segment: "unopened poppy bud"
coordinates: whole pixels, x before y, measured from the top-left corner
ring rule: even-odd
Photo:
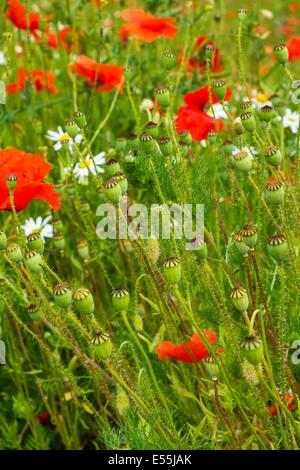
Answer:
[[[245,173],[247,173],[251,171],[253,164],[253,160],[251,155],[246,151],[241,151],[234,155],[233,158],[234,166],[239,170]]]
[[[163,263],[163,268],[164,274],[168,282],[172,284],[176,284],[180,281],[181,275],[181,264],[179,259],[175,257],[171,257],[166,259]]]
[[[248,308],[249,304],[249,300],[248,295],[246,289],[240,286],[238,287],[234,287],[231,291],[230,297],[236,309],[242,312],[245,312]]]
[[[224,151],[227,155],[231,155],[233,151],[235,148],[235,147],[232,141],[228,140],[224,141],[223,144]]]
[[[141,332],[143,329],[143,319],[138,313],[134,315],[133,323],[134,327],[137,332]]]
[[[193,144],[192,143],[192,137],[191,133],[187,130],[183,130],[178,133],[179,141],[181,141],[187,143],[189,145]]]
[[[94,301],[93,297],[89,290],[85,288],[79,288],[73,292],[73,300],[74,310],[79,314],[91,315],[94,311],[95,308]]]
[[[241,120],[242,124],[246,131],[253,133],[256,127],[256,122],[254,116],[251,112],[246,112],[241,115]]]
[[[248,335],[250,336],[246,336],[241,344],[241,349],[243,350],[245,357],[250,364],[256,365],[260,364],[262,362],[264,354],[262,341],[260,337],[252,335]]]
[[[276,233],[269,237],[267,245],[267,250],[270,256],[278,262],[286,260],[289,256],[289,252],[288,245],[286,238],[286,235],[283,233]]]
[[[213,381],[216,381],[220,371],[218,363],[219,364],[221,364],[221,356],[219,353],[215,353],[215,356],[211,354],[205,357],[204,362],[205,368],[207,371],[210,377]]]
[[[168,156],[170,156],[172,153],[173,149],[173,145],[171,139],[167,136],[162,136],[159,140],[159,146],[161,151],[163,155]]]
[[[147,242],[145,249],[147,254],[152,261],[153,263],[157,263],[158,260],[160,255],[160,248],[159,241],[156,239],[158,238],[150,238]]]
[[[217,80],[213,82],[213,86],[215,95],[221,100],[224,100],[227,90],[226,82],[223,80]]]
[[[280,149],[274,145],[270,145],[266,150],[265,155],[267,163],[271,165],[276,167],[279,166],[282,160],[282,155]]]
[[[61,283],[56,285],[53,289],[53,291],[54,301],[56,305],[62,308],[67,308],[71,305],[72,299],[72,293],[67,284],[63,283]]]
[[[111,356],[112,350],[112,344],[110,338],[108,334],[103,332],[96,332],[92,337],[90,341],[90,348],[93,353],[100,359],[103,360],[107,360]]]
[[[204,46],[204,56],[206,61],[210,61],[212,58],[215,50],[213,45],[212,44],[208,44]]]
[[[81,240],[77,245],[77,250],[80,257],[81,258],[84,260],[87,260],[89,257],[89,249],[88,244],[86,240]]]
[[[266,183],[265,199],[267,203],[272,204],[280,204],[284,202],[284,189],[282,183],[278,181],[271,177],[267,184]]]
[[[119,171],[121,170],[121,168],[119,162],[113,158],[110,158],[105,164],[105,175],[109,178],[113,176]]]
[[[53,227],[55,233],[59,232],[63,232],[63,228],[64,229],[62,221],[59,219],[54,219],[52,223]]]
[[[152,136],[148,133],[144,132],[140,137],[140,144],[141,152],[150,155],[148,154],[152,154],[155,150],[155,141]]]
[[[9,190],[9,191],[13,191],[15,189],[17,182],[17,176],[14,174],[10,174],[6,176],[6,183]]]
[[[36,304],[32,304],[27,307],[27,311],[31,320],[37,320],[42,319],[45,315],[41,308],[37,305]]]
[[[244,114],[244,112],[250,112],[253,114],[254,114],[254,110],[253,103],[251,101],[247,100],[248,101],[244,101],[240,104],[240,108]]]
[[[14,262],[17,263],[21,262],[22,258],[22,253],[20,248],[18,244],[14,243],[10,243],[7,247],[6,249],[6,253],[9,259]]]
[[[67,133],[70,137],[74,139],[78,134],[79,130],[79,129],[75,121],[76,120],[66,120],[65,123],[65,129]]]
[[[59,232],[54,234],[53,239],[55,248],[61,251],[64,250],[65,246],[65,242],[64,235],[62,232]]]
[[[126,82],[131,82],[133,79],[135,75],[135,68],[131,66],[126,66],[124,69],[124,75]]]
[[[119,183],[121,188],[122,192],[123,195],[127,193],[128,187],[128,182],[127,178],[125,174],[121,172],[117,172],[115,176],[115,177]]]
[[[2,231],[0,231],[0,251],[5,249],[7,245],[7,239],[6,234]]]
[[[195,252],[196,256],[201,260],[206,259],[208,255],[208,250],[206,242],[199,236],[196,236],[192,241],[192,247]]]
[[[189,152],[189,146],[186,142],[182,141],[179,141],[178,145],[180,150],[180,152],[183,157],[187,157]]]
[[[279,63],[284,65],[289,59],[289,52],[287,47],[286,44],[281,43],[274,46],[273,50],[276,58]]]
[[[84,129],[86,127],[87,123],[86,117],[84,113],[79,111],[78,111],[74,113],[74,119],[79,129]]]
[[[238,234],[242,236],[243,238],[244,243],[252,250],[255,246],[257,242],[257,227],[251,224],[246,224],[238,230]]]
[[[44,240],[41,235],[41,234],[37,232],[33,232],[27,236],[27,242],[29,249],[34,250],[35,250],[41,254],[43,254],[45,245]]]
[[[156,139],[158,135],[158,127],[156,123],[152,121],[149,121],[145,126],[145,131],[154,138]]]
[[[163,87],[158,87],[155,91],[155,95],[157,100],[160,104],[163,110],[168,108],[170,100],[170,96],[169,91],[167,88]]]
[[[235,133],[239,136],[243,134],[244,132],[244,128],[242,124],[241,118],[236,118],[233,122],[233,129]]]
[[[235,244],[239,251],[243,256],[245,256],[247,255],[249,251],[249,247],[245,244],[242,236],[239,233],[234,236],[234,240]]]
[[[130,298],[129,292],[123,288],[117,288],[112,291],[112,300],[114,309],[118,311],[122,311],[122,310],[126,311],[129,304]]]
[[[116,399],[116,406],[118,413],[122,416],[124,416],[130,405],[130,401],[128,396],[122,387],[118,386],[117,390]]]
[[[103,182],[103,192],[108,201],[109,201],[115,204],[118,204],[120,199],[122,196],[122,191],[119,180],[115,177],[113,177]]]
[[[39,274],[43,271],[43,260],[41,254],[34,250],[26,250],[24,256],[24,263],[27,269],[32,272]]]
[[[247,17],[247,10],[245,8],[241,8],[237,10],[237,16],[239,20],[239,21],[244,22]]]
[[[268,105],[264,105],[264,106],[260,108],[259,115],[261,120],[266,122],[270,122],[274,116],[274,109],[273,107]]]
[[[175,67],[177,63],[176,59],[176,55],[172,52],[169,51],[164,54],[164,62],[167,70],[170,70]]]

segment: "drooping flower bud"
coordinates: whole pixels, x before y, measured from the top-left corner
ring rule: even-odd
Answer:
[[[53,239],[55,248],[61,251],[64,250],[65,246],[65,242],[64,235],[62,232],[59,232],[54,234]]]
[[[79,314],[91,315],[94,311],[95,308],[93,296],[89,290],[85,288],[77,288],[73,293],[73,297],[72,295],[73,300],[74,310]]]
[[[245,312],[248,308],[249,304],[249,300],[248,295],[246,289],[240,286],[236,287],[234,287],[231,291],[230,297],[236,309],[242,312]]]
[[[72,299],[72,293],[67,284],[63,283],[61,283],[56,285],[53,289],[54,301],[56,305],[62,308],[67,308],[71,305]]]
[[[44,240],[41,235],[41,234],[37,232],[33,232],[27,236],[27,242],[29,249],[34,250],[35,250],[41,254],[43,254],[45,245]]]
[[[284,189],[282,184],[280,181],[276,181],[274,177],[271,177],[267,183],[266,185],[265,198],[266,202],[270,204],[280,204],[284,202]]]
[[[256,127],[256,122],[254,116],[251,112],[246,112],[242,114],[241,117],[242,124],[246,131],[253,133]]]
[[[22,253],[20,248],[18,244],[14,243],[10,243],[7,247],[6,249],[6,253],[9,259],[14,262],[16,263],[20,263],[22,259]]]
[[[181,263],[179,259],[175,257],[171,257],[166,259],[163,263],[163,268],[164,274],[168,282],[172,284],[176,284],[180,281],[181,275]]]
[[[6,234],[2,231],[0,231],[0,251],[5,249],[7,245],[7,239]]]
[[[167,109],[169,105],[170,100],[170,96],[169,91],[166,87],[157,87],[155,91],[155,95],[157,100],[160,104],[163,110]]]
[[[250,336],[246,336],[241,344],[241,348],[244,352],[245,357],[250,364],[256,365],[260,364],[262,362],[264,354],[263,348],[263,344],[261,338],[253,335],[248,335]]]
[[[252,156],[246,151],[241,151],[236,154],[233,157],[234,166],[239,170],[245,173],[249,173],[252,170],[253,162]]]
[[[267,163],[273,166],[278,167],[280,164],[282,159],[282,155],[280,149],[274,145],[270,145],[266,150],[265,155]]]
[[[274,46],[273,50],[276,58],[279,63],[284,65],[289,59],[289,52],[287,47],[286,44],[282,43]]]
[[[86,240],[81,240],[77,245],[77,250],[80,257],[81,258],[84,260],[87,260],[89,257],[89,249],[88,244]]]
[[[213,82],[213,84],[214,92],[217,97],[220,100],[224,100],[225,96],[226,96],[227,88],[226,82],[223,80],[217,80]]]
[[[247,10],[245,8],[241,8],[237,10],[237,16],[239,20],[239,21],[244,22],[247,17]]]
[[[222,360],[221,361],[221,356],[219,353],[215,353],[217,359],[211,354],[205,357],[204,362],[205,368],[207,371],[210,377],[213,381],[216,381],[220,371],[218,363],[219,364],[221,364]]]
[[[118,204],[120,199],[122,196],[122,189],[120,183],[120,182],[117,177],[113,177],[103,182],[103,192],[107,199],[111,202],[115,204]]]
[[[247,255],[249,251],[249,247],[245,244],[242,236],[239,233],[234,236],[234,241],[236,246],[242,255],[245,256]]]
[[[152,137],[156,139],[158,136],[158,127],[156,123],[152,121],[150,121],[146,123],[145,128],[146,133],[147,133],[152,136]]]
[[[105,164],[105,174],[108,178],[113,177],[116,173],[120,171],[121,169],[119,162],[113,158],[110,158]]]
[[[76,123],[79,128],[80,129],[84,129],[86,127],[87,123],[86,117],[84,113],[79,111],[78,111],[74,113],[74,119]]]
[[[112,298],[113,306],[116,311],[122,311],[122,310],[126,311],[129,304],[130,299],[130,295],[128,291],[123,288],[117,288],[112,291]]]
[[[164,62],[167,70],[170,70],[175,67],[177,63],[176,58],[176,56],[173,52],[169,51],[164,54]]]
[[[159,140],[159,146],[162,153],[166,156],[170,156],[172,153],[173,149],[173,145],[171,139],[167,136],[162,136]]]
[[[24,256],[24,263],[27,269],[34,273],[39,274],[43,271],[43,261],[42,257],[40,253],[34,250],[26,250]]]
[[[90,342],[90,346],[91,350],[99,359],[103,360],[107,360],[111,356],[112,350],[112,344],[110,338],[108,334],[103,332],[96,332],[92,337]]]
[[[17,184],[17,176],[14,174],[10,174],[6,176],[6,183],[9,190],[9,191],[13,191],[15,188]]]
[[[255,246],[257,242],[257,227],[251,224],[246,224],[238,230],[238,234],[242,236],[243,238],[244,243],[252,250]]]
[[[70,137],[74,139],[78,134],[79,133],[79,129],[75,121],[76,120],[66,120],[65,123],[65,129],[67,133]]]
[[[269,237],[267,245],[267,250],[270,256],[278,262],[286,260],[289,256],[289,252],[288,245],[286,238],[286,235],[283,233],[275,233]]]
[[[147,254],[152,261],[153,263],[157,263],[158,260],[160,255],[160,250],[159,241],[156,239],[158,238],[150,238],[147,242],[145,249]]]
[[[37,320],[41,319],[45,316],[45,312],[37,305],[36,304],[32,304],[27,307],[27,311],[31,320]]]

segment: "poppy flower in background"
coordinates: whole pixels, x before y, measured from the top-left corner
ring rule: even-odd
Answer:
[[[39,39],[38,31],[40,28],[40,21],[41,19],[39,15],[34,12],[29,12],[29,15],[26,11],[26,7],[18,0],[8,0],[7,4],[9,9],[5,13],[6,17],[19,29],[25,30],[29,30],[31,34],[36,38],[34,39]]]
[[[289,60],[291,61],[296,60],[300,58],[300,37],[291,37],[286,43],[289,53]]]
[[[49,183],[43,183],[43,180],[53,166],[47,162],[42,158],[36,155],[12,148],[9,148],[4,150],[0,150],[0,210],[12,210],[10,202],[6,179],[8,175],[15,175],[17,179],[16,186],[13,194],[15,207],[16,211],[20,211],[24,209],[32,199],[43,199],[56,211],[60,208],[59,193],[54,191],[53,185]]]
[[[122,12],[121,17],[127,22],[119,29],[119,35],[123,40],[130,36],[138,38],[147,43],[151,43],[160,37],[166,37],[167,39],[171,39],[176,35],[178,28],[173,24],[177,19],[172,17],[164,18],[160,18],[148,13],[141,9],[129,9]]]
[[[217,128],[216,126],[214,118],[208,115],[202,111],[192,106],[187,105],[179,108],[175,121],[176,131],[179,132],[185,130],[190,132],[194,141],[200,141],[208,138],[208,133],[212,131],[217,132],[221,132],[223,128],[223,122],[221,119],[217,119]]]
[[[288,392],[286,392],[285,397],[286,404],[289,410],[292,411],[294,407],[293,401],[294,399],[292,395]],[[274,416],[277,414],[277,409],[279,406],[278,404],[274,403],[269,409],[270,414]],[[283,401],[283,398],[281,397],[280,396],[280,400]]]
[[[89,86],[93,86],[100,85],[95,89],[98,91],[103,92],[112,90],[114,88],[121,88],[123,81],[123,67],[117,65],[109,64],[100,64],[96,62],[88,57],[84,55],[80,55],[75,64],[70,64],[70,70],[74,72],[79,76],[87,78]]]
[[[209,353],[201,339],[198,333],[194,333],[190,341],[185,344],[184,343],[178,344],[174,344],[168,341],[164,341],[157,346],[156,350],[158,354],[158,359],[161,360],[167,358],[169,358],[185,362],[197,362],[205,358]],[[204,335],[207,337],[208,341],[212,344],[216,341],[218,335],[214,332],[203,330]]]
[[[187,72],[192,72],[196,69],[198,69],[198,72],[201,74],[205,68],[206,63],[204,55],[204,46],[208,44],[214,46],[214,50],[213,55],[211,61],[211,69],[213,73],[219,72],[222,66],[220,58],[220,54],[219,50],[212,41],[208,41],[206,36],[200,36],[196,41],[193,48],[193,55],[189,58],[188,63]]]
[[[7,85],[6,89],[8,93],[16,93],[21,90],[26,90],[26,82],[31,79],[37,91],[47,90],[49,92],[55,94],[59,92],[55,85],[55,80],[56,78],[53,72],[49,71],[45,72],[44,70],[34,70],[31,74],[24,66],[18,70],[17,75],[18,81]]]
[[[49,422],[51,417],[49,412],[45,411],[45,412],[40,413],[34,417],[43,425],[47,425]]]
[[[71,50],[73,46],[72,42],[73,36],[73,30],[71,26],[67,25],[61,29],[56,33],[51,31],[49,26],[48,25],[45,31],[47,38],[47,43],[48,47],[55,48],[59,48],[60,44],[65,50],[69,51]]]
[[[210,100],[209,95],[209,89],[207,84],[201,88],[192,92],[186,93],[183,98],[185,103],[190,106],[192,106],[202,110],[208,105]],[[211,87],[212,103],[214,104],[220,101],[215,95],[213,87]],[[224,100],[227,101],[231,98],[232,92],[231,94],[231,89],[227,86],[227,91]]]

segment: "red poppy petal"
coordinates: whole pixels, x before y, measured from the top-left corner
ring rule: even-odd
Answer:
[[[206,357],[209,353],[202,341],[198,333],[194,333],[190,341],[185,344],[184,343],[176,345],[168,341],[163,342],[159,344],[156,350],[158,354],[158,359],[161,360],[165,358],[170,358],[186,362],[196,362],[201,360]],[[217,337],[216,333],[211,331],[203,330],[203,332],[206,336],[208,340],[211,344],[215,341]]]

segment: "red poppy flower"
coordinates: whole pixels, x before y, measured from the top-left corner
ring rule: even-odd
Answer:
[[[49,423],[50,417],[50,413],[46,411],[35,416],[35,417],[41,424],[46,425]]]
[[[37,39],[39,39],[38,31],[40,27],[40,16],[34,12],[29,12],[29,15],[26,11],[26,7],[18,0],[8,0],[8,5],[9,9],[5,13],[7,18],[19,29],[26,30],[30,30],[31,34]]]
[[[294,407],[294,406],[293,402],[294,398],[289,392],[286,392],[285,397],[286,404],[289,410],[292,411]],[[277,410],[279,406],[278,404],[274,403],[269,409],[270,415],[271,413],[274,417],[277,413]],[[280,400],[283,401],[283,399],[284,398],[280,397]]]
[[[55,192],[52,184],[46,183],[42,181],[53,166],[39,156],[12,148],[9,148],[4,150],[0,150],[0,210],[12,210],[9,198],[9,192],[7,186],[6,179],[8,175],[15,175],[17,179],[16,187],[14,191],[14,204],[17,211],[23,210],[32,199],[43,199],[56,211],[60,208],[59,193]]]
[[[98,85],[96,89],[101,92],[108,91],[114,88],[121,88],[123,81],[123,67],[117,65],[107,64],[100,64],[96,62],[84,55],[80,55],[78,59],[75,64],[71,64],[71,70],[75,72],[79,76],[87,78],[89,86],[93,86]]]
[[[175,25],[171,24],[176,21],[176,18],[171,17],[165,18],[158,18],[149,13],[147,13],[141,9],[129,9],[122,12],[121,16],[126,22],[120,29],[119,34],[122,39],[126,39],[128,36],[132,36],[142,40],[145,42],[150,43],[161,37],[165,37],[171,40],[176,34],[178,29]]]
[[[291,61],[296,60],[300,58],[300,37],[292,37],[287,41],[286,45],[288,49],[289,53],[289,60]]]
[[[209,353],[202,341],[198,333],[194,333],[191,340],[186,343],[178,344],[177,345],[167,341],[161,343],[157,346],[156,350],[158,353],[158,359],[161,360],[165,358],[170,358],[181,361],[186,362],[197,362],[205,358]],[[214,332],[203,330],[203,332],[211,344],[215,342],[217,338],[217,334]]]
[[[204,55],[204,46],[208,44],[214,46],[214,51],[213,56],[211,61],[212,71],[215,73],[220,71],[222,66],[220,56],[219,50],[212,41],[207,41],[206,36],[200,36],[196,41],[193,48],[193,55],[189,58],[188,63],[187,72],[191,72],[196,69],[198,69],[199,73],[203,72],[206,63]]]
[[[201,110],[204,110],[205,106],[209,104],[209,90],[208,85],[206,85],[201,88],[192,92],[188,92],[184,97],[184,102],[188,105],[193,106]],[[220,101],[215,95],[213,87],[211,87],[212,100],[213,104],[214,104]],[[231,91],[229,87],[227,87],[227,91],[224,100],[227,101],[231,98]]]
[[[175,120],[176,131],[179,132],[183,130],[187,130],[191,133],[193,140],[198,141],[208,138],[208,133],[212,131],[216,132],[220,132],[223,128],[223,122],[221,119],[217,119],[217,127],[216,127],[214,118],[208,115],[202,111],[193,106],[186,105],[188,106],[182,106],[179,110]]]
[[[58,93],[58,89],[56,87],[54,82],[56,78],[53,72],[49,71],[46,72],[42,70],[34,70],[30,77],[30,73],[25,67],[21,67],[17,73],[18,81],[7,85],[6,89],[8,93],[16,93],[20,90],[26,90],[26,82],[31,79],[37,91],[46,90],[54,94]]]
[[[47,43],[48,47],[57,48],[61,45],[65,50],[69,51],[71,50],[73,45],[72,42],[73,35],[73,31],[72,27],[68,25],[61,29],[56,33],[51,31],[49,26],[47,27],[45,31],[47,36]]]

